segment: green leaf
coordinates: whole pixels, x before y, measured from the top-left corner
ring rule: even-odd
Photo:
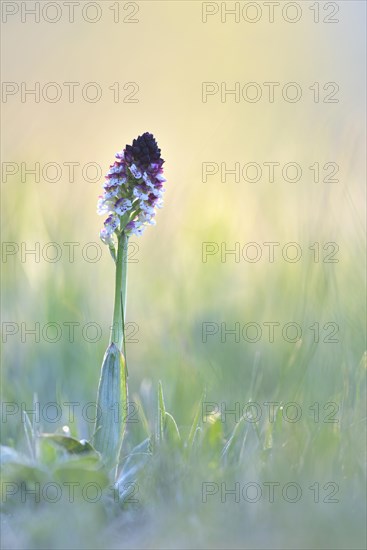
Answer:
[[[61,466],[54,470],[53,475],[53,479],[63,484],[68,483],[74,484],[78,495],[90,484],[95,486],[97,490],[102,490],[107,487],[110,481],[108,475],[104,470],[88,469],[81,467],[72,467],[72,465],[67,464],[67,466]]]
[[[74,454],[84,453],[88,452],[95,453],[96,451],[90,443],[85,440],[79,440],[75,438],[67,436],[56,434],[42,433],[38,436],[41,438],[56,444],[56,445],[60,446],[68,452]]]
[[[164,398],[163,393],[163,389],[161,381],[159,381],[158,390],[158,432],[157,434],[159,442],[164,440],[164,434],[165,418],[166,412]]]
[[[198,449],[200,445],[201,440],[203,433],[203,429],[199,426],[198,426],[195,431],[193,438],[192,447],[192,449]]]
[[[113,260],[114,260],[115,264],[116,264],[117,259],[116,257],[116,253],[115,246],[113,245],[109,245],[109,250]]]
[[[242,456],[248,433],[249,425],[245,417],[241,417],[240,421],[236,424],[229,439],[226,444],[224,448],[222,453],[222,457],[225,463],[236,461],[240,462]]]
[[[207,416],[203,424],[202,435],[199,442],[201,443],[199,452],[203,456],[205,456],[208,463],[208,468],[217,468],[219,465],[220,458],[223,447],[224,438],[223,431],[223,425],[219,414],[212,414]]]
[[[176,422],[174,418],[170,413],[166,412],[165,411],[164,422],[164,431],[165,439],[169,442],[173,442],[177,443],[177,442],[181,441],[181,438],[179,430]]]
[[[204,439],[203,446],[208,445],[208,448],[215,449],[219,449],[222,447],[223,437],[223,426],[221,421],[220,416],[214,415],[210,415],[206,420],[206,425],[204,431]]]
[[[85,470],[92,470],[101,469],[102,465],[100,457],[97,453],[93,454],[87,453],[89,454],[80,454],[68,455],[68,459],[62,462],[59,461],[55,466],[53,470],[62,469],[66,469],[70,468],[72,469],[79,468]]]
[[[21,511],[27,503],[35,503],[40,502],[40,495],[42,488],[50,479],[48,471],[30,463],[10,462],[6,462],[1,469],[2,498],[1,507],[10,513]]]
[[[129,486],[137,480],[140,473],[148,463],[152,456],[150,438],[147,438],[133,449],[127,457],[125,462],[116,482],[115,486],[119,494],[120,501],[123,501]]]
[[[151,430],[149,426],[148,420],[144,411],[144,408],[141,400],[138,394],[134,394],[133,399],[133,401],[136,405],[138,410],[139,418],[140,421],[147,435],[150,436],[151,434]]]
[[[32,424],[26,411],[23,412],[24,423],[24,425],[23,423],[27,443],[29,448],[30,453],[32,458],[35,458],[35,434],[34,427]]]
[[[61,447],[53,443],[46,438],[39,438],[37,442],[37,461],[42,464],[46,466],[51,466],[58,462],[62,456],[73,456],[68,454],[66,450]]]
[[[202,408],[202,404],[205,398],[205,392],[204,392],[199,402],[194,418],[190,431],[188,438],[188,446],[192,448],[197,429],[199,425]]]
[[[24,463],[9,462],[3,465],[2,472],[2,482],[41,482],[48,478],[48,474],[47,470],[35,465]]]
[[[97,418],[93,440],[95,449],[101,453],[104,462],[107,467],[115,468],[118,462],[124,433],[126,425],[126,414],[128,401],[127,390],[126,367],[124,357],[115,344],[111,343],[106,352],[103,361],[98,391],[97,404]]]

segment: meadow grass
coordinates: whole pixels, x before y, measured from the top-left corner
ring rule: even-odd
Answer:
[[[9,548],[361,548],[365,545],[365,417],[364,310],[358,289],[364,273],[359,254],[349,250],[345,263],[335,264],[269,265],[264,268],[215,263],[208,270],[203,263],[192,265],[190,277],[172,272],[169,279],[158,274],[147,287],[146,274],[156,257],[129,266],[129,318],[139,324],[138,343],[127,343],[130,409],[121,456],[117,493],[111,490],[113,480],[93,455],[69,454],[48,440],[38,442],[38,458],[32,458],[32,427],[35,417],[30,412],[28,425],[19,414],[8,415],[2,426],[2,444],[17,450],[24,458],[5,457],[3,481],[28,484],[57,482],[63,487],[64,482],[99,483],[104,493],[96,503],[87,502],[78,489],[73,503],[64,495],[56,504],[42,499],[36,506],[31,493],[22,501],[21,492],[2,501],[3,546]],[[66,407],[62,407],[63,417],[52,423],[42,414],[35,431],[55,433],[67,424],[73,437],[91,440],[93,426],[82,413],[82,406],[95,400],[100,363],[108,338],[93,344],[84,340],[34,343],[30,336],[25,343],[3,345],[2,402],[25,403],[30,410],[35,395],[40,404],[78,402],[73,422]],[[45,270],[41,301],[31,294],[22,306],[23,318],[42,322],[74,320],[82,324],[96,318],[91,311],[99,310],[101,326],[108,327],[110,308],[91,290],[100,264],[83,266],[93,277],[78,280],[77,265],[69,264],[52,281]],[[277,336],[272,344],[264,336],[254,344],[230,335],[221,343],[220,333],[203,341],[203,321],[219,324],[225,319],[229,329],[236,323],[277,321],[281,325],[294,320],[303,328],[302,340],[292,344]],[[12,271],[9,265],[5,303],[10,312],[21,280],[26,282],[20,293],[29,292],[24,274]],[[337,343],[324,342],[324,331],[318,343],[309,327],[315,323],[337,322],[339,329]],[[302,492],[298,501],[290,502],[281,492],[288,483],[297,483]],[[296,402],[302,416],[295,422],[289,421],[298,412],[291,406],[284,418],[284,405]],[[262,416],[253,422],[251,403],[259,405]],[[274,502],[270,501],[269,485],[274,482]],[[159,399],[159,380],[162,380],[164,398]],[[276,403],[270,418],[268,401]],[[289,487],[289,498],[294,498],[294,485]],[[261,497],[256,501],[256,491],[260,487]]]

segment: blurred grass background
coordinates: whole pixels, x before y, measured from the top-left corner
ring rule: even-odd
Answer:
[[[303,16],[299,23],[269,22],[222,24],[218,16],[201,23],[201,2],[139,1],[138,24],[113,24],[105,1],[102,20],[92,26],[77,17],[75,24],[22,23],[15,16],[3,25],[2,50],[3,80],[19,82],[98,82],[103,87],[102,101],[89,105],[77,94],[75,103],[21,102],[17,96],[2,104],[3,127],[7,134],[2,144],[2,162],[33,163],[96,162],[106,171],[116,152],[145,130],[155,133],[166,164],[167,189],[164,209],[157,214],[157,225],[138,239],[137,263],[129,264],[127,319],[139,326],[138,343],[128,344],[130,397],[140,393],[153,423],[155,411],[151,393],[162,379],[168,406],[180,425],[189,425],[204,387],[209,401],[232,403],[296,400],[305,412],[315,401],[338,403],[340,424],[314,424],[310,418],[284,429],[283,442],[263,471],[257,453],[245,469],[248,479],[283,479],[290,474],[305,483],[335,481],[343,488],[339,505],[308,506],[303,502],[276,513],[264,506],[244,515],[233,506],[224,515],[229,527],[218,521],[211,532],[207,523],[223,514],[223,505],[198,512],[190,520],[194,540],[186,539],[187,518],[162,505],[153,525],[139,536],[132,530],[127,540],[109,543],[150,547],[202,547],[279,547],[364,548],[363,515],[364,506],[363,477],[365,398],[362,360],[365,349],[364,256],[365,96],[365,3],[340,1],[339,24],[313,24],[307,2],[302,2]],[[34,392],[42,403],[76,401],[84,404],[95,400],[100,365],[108,340],[108,329],[112,316],[114,268],[107,249],[97,263],[85,262],[80,251],[87,242],[97,242],[102,220],[94,212],[101,185],[83,181],[79,167],[75,184],[68,181],[66,169],[59,183],[23,181],[16,174],[2,188],[2,241],[43,245],[52,241],[62,245],[63,258],[54,264],[15,255],[2,264],[3,296],[3,322],[35,324],[78,322],[75,341],[69,343],[66,329],[57,343],[35,342],[31,336],[22,344],[19,333],[2,344],[2,400],[31,405]],[[273,103],[221,102],[219,96],[201,102],[202,81],[226,82],[229,89],[236,82],[299,82],[305,93],[300,103],[285,103],[280,97]],[[202,162],[246,163],[251,162],[298,162],[304,171],[301,181],[293,184],[282,181],[250,183],[221,182],[219,174],[202,181]],[[202,343],[202,322],[227,323],[297,322],[303,329],[302,344],[296,345],[277,338],[272,345],[266,341],[266,332],[258,343],[220,342],[219,334]],[[221,262],[219,254],[202,263],[202,242],[225,242],[229,249],[250,242],[299,242],[304,254],[297,264],[284,262],[279,251],[274,262]],[[314,103],[308,89],[315,81],[339,83],[339,104]],[[113,103],[109,86],[118,81],[139,83],[138,104]],[[313,183],[308,167],[314,163],[337,162],[339,183]],[[314,242],[339,244],[338,263],[314,263],[308,247]],[[310,324],[337,322],[339,343],[313,343]],[[24,445],[19,416],[2,425],[2,444]],[[96,344],[81,339],[81,327],[90,322],[100,323],[104,335]],[[128,428],[126,448],[145,437],[141,424]],[[198,478],[190,484],[196,507],[200,507],[200,485],[204,475],[198,467]],[[81,242],[73,263],[69,262],[65,242]],[[80,436],[89,437],[91,427],[78,415],[77,426]],[[62,530],[55,530],[54,547],[64,542]],[[54,430],[58,425],[43,421],[44,430]]]

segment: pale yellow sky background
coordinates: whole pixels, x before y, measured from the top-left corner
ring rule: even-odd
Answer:
[[[83,180],[81,167],[90,162],[98,163],[104,175],[117,152],[144,130],[155,133],[166,162],[167,189],[164,209],[158,213],[156,228],[149,228],[138,242],[144,264],[130,266],[132,294],[144,296],[146,272],[156,268],[169,279],[161,274],[157,293],[150,299],[171,302],[177,280],[189,303],[188,312],[199,306],[195,296],[190,303],[190,292],[196,276],[205,272],[201,259],[202,241],[250,242],[297,241],[307,249],[310,242],[339,242],[345,267],[353,264],[353,253],[359,253],[364,232],[365,126],[365,49],[364,38],[365,3],[358,1],[338,2],[338,24],[315,23],[309,2],[299,2],[303,15],[298,23],[289,24],[279,16],[270,24],[265,15],[258,23],[234,22],[233,18],[222,24],[219,13],[202,23],[202,2],[190,1],[140,1],[121,11],[123,17],[138,5],[137,23],[113,23],[112,1],[100,2],[101,20],[93,25],[84,21],[76,8],[75,23],[68,23],[66,11],[58,23],[22,23],[18,12],[3,25],[2,48],[2,77],[5,82],[25,83],[30,88],[38,81],[42,89],[49,82],[57,82],[64,92],[60,101],[55,103],[29,98],[23,104],[19,93],[2,102],[2,161],[28,164],[79,162],[75,183],[69,183],[66,168],[59,183],[35,182],[31,176],[22,184],[18,173],[3,184],[3,239],[30,242],[96,241],[103,222],[94,212],[103,181],[92,183]],[[302,179],[296,183],[285,183],[280,176],[273,184],[263,179],[257,183],[220,181],[220,174],[202,181],[202,163],[259,163],[269,162],[296,162],[302,167]],[[79,263],[71,276],[84,280],[91,293],[91,311],[108,319],[110,315],[105,296],[110,292],[113,265],[106,249],[98,265]],[[22,276],[29,281],[36,296],[57,269],[61,279],[70,282],[70,265],[28,262],[23,264],[17,291],[22,298]],[[232,95],[222,102],[219,93],[202,102],[202,82],[225,83],[229,90],[239,81],[241,88],[248,82],[257,82],[265,96],[258,102],[235,101]],[[233,283],[228,292],[241,293],[241,280],[258,285],[269,277],[263,266],[228,265]],[[318,163],[334,162],[339,166],[338,183],[313,183],[309,166]],[[136,103],[114,103],[110,86],[119,81],[122,87],[131,81],[139,85]],[[322,89],[326,82],[338,84],[337,103],[314,102],[310,86],[319,81],[322,98],[334,88]],[[97,104],[84,101],[79,90],[88,82],[98,82],[103,96]],[[297,82],[302,90],[302,99],[294,104],[283,100],[280,90],[288,82]],[[79,82],[74,103],[69,103],[64,82]],[[11,306],[13,313],[29,302],[31,314],[37,303],[28,295]],[[273,103],[267,102],[265,82],[279,82]],[[139,300],[130,304],[132,315],[138,316]],[[100,292],[94,292],[96,278]]]

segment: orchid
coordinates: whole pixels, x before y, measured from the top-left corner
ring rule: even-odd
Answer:
[[[106,464],[113,467],[117,466],[125,428],[124,415],[119,415],[117,423],[113,412],[116,402],[123,409],[127,407],[127,373],[125,339],[124,329],[125,325],[127,285],[127,258],[128,240],[131,235],[141,235],[146,226],[155,224],[155,210],[162,207],[165,180],[162,167],[164,162],[153,134],[146,132],[133,141],[132,145],[127,145],[123,151],[116,153],[114,163],[110,166],[103,185],[104,193],[98,198],[97,213],[101,215],[107,215],[99,237],[108,246],[116,266],[113,320],[110,343],[103,360],[97,398],[98,407],[102,414],[96,421],[94,439],[95,448],[100,452]]]

